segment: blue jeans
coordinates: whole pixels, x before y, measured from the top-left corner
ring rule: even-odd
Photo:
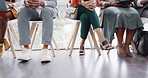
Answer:
[[[22,8],[21,8],[19,13],[18,14],[18,25],[19,33],[20,41],[20,45],[29,45],[31,43],[30,36],[30,26],[29,21],[32,20],[36,20],[34,21],[38,20],[42,20],[43,21],[42,28],[42,44],[46,45],[50,45],[51,43],[52,36],[53,32],[53,24],[54,12],[55,12],[53,8],[49,7],[46,7],[42,8],[40,16],[34,8],[24,7]]]

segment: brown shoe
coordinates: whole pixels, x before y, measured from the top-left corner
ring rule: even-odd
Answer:
[[[4,39],[4,46],[6,52],[10,47],[10,45],[6,39]]]
[[[2,56],[3,52],[3,44],[0,44],[0,58]]]
[[[85,46],[80,46],[80,50],[79,53],[80,55],[84,55],[85,54],[84,47]]]

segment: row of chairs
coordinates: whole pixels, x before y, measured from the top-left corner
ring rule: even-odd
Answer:
[[[19,44],[19,39],[10,21],[8,24],[7,32],[8,34],[8,38],[11,48],[12,54],[15,59],[16,56],[15,51],[12,40],[12,35],[14,36],[13,38],[15,39],[18,44]],[[73,51],[76,39],[80,25],[80,21],[79,20],[76,20],[75,19],[76,23],[73,30],[72,34],[67,47],[66,50],[67,50],[71,49],[70,50],[69,56],[71,56]],[[41,21],[32,21],[32,23],[30,31],[30,37],[32,42],[30,47],[32,48],[34,43],[38,28],[39,28],[39,25],[43,22]],[[97,41],[95,37],[95,35],[91,27],[90,29],[90,35],[89,33],[88,38],[90,45],[91,49],[95,49],[94,48],[97,50],[99,56],[101,54],[100,51],[100,49],[98,45]],[[54,45],[56,50],[60,50],[59,49],[58,47],[55,39],[53,35],[52,43],[50,47],[51,51],[54,57],[55,55],[55,54],[53,46]],[[136,54],[137,52],[137,50],[135,45],[133,41],[131,43],[133,49]],[[145,20],[146,19],[142,19],[144,24],[147,23]],[[110,50],[109,50],[107,54],[111,53],[110,52]],[[22,45],[21,47],[20,45],[21,49],[23,49]],[[93,45],[92,40],[94,43]],[[92,46],[94,45],[94,47]],[[59,18],[59,15],[58,16]]]
[[[8,39],[11,47],[11,51],[14,58],[16,58],[16,56],[14,46],[12,40],[12,35],[14,36],[13,40],[14,38],[19,45],[19,39],[11,23],[12,22],[9,22],[7,30],[8,35]],[[67,50],[71,49],[70,50],[69,56],[71,56],[73,51],[76,39],[80,25],[80,21],[78,20],[76,20],[76,24],[74,25],[76,25],[73,30],[73,32],[70,39],[69,43],[66,49]],[[32,42],[31,45],[31,49],[33,46],[34,42],[37,32],[39,26],[42,21],[32,21],[32,23],[30,31],[30,37]],[[100,51],[100,49],[98,45],[97,41],[95,37],[95,35],[91,27],[90,30],[90,34],[88,36],[89,41],[91,49],[95,49],[94,48],[97,50],[99,56],[101,54]],[[53,35],[52,43],[50,47],[51,51],[54,57],[55,55],[55,54],[53,46],[54,45],[56,50],[60,50],[59,49],[58,47],[55,39]],[[132,40],[131,44],[133,48],[135,53],[137,53],[137,50],[135,45],[133,41]],[[108,51],[108,55],[109,53],[111,51]],[[94,42],[94,43],[93,45],[92,41]],[[20,46],[21,48],[22,50],[22,46]],[[92,46],[94,45],[94,47]],[[91,39],[92,37],[92,40]]]

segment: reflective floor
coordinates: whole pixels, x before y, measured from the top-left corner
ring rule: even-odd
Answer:
[[[12,58],[12,54],[10,52],[6,52],[0,59],[0,78],[148,78],[148,58],[143,56],[139,55],[133,53],[134,57],[132,58],[119,58],[116,53],[116,49],[111,50],[110,54],[108,55],[107,56],[107,51],[101,51],[101,55],[99,57],[98,55],[96,51],[97,50],[90,50],[89,49],[85,50],[86,54],[83,56],[79,56],[78,50],[74,50],[72,56],[68,56],[69,54],[69,52],[65,50],[56,51],[56,56],[51,59],[53,60],[49,63],[44,63],[43,65],[40,61],[40,51],[33,51],[32,58],[33,59],[28,62],[20,62],[19,60]],[[19,55],[20,51],[16,51],[17,55]]]
[[[116,49],[111,50],[110,54],[108,55],[107,56],[107,51],[101,51],[101,56],[98,56],[96,50],[92,50],[88,49],[84,51],[87,53],[83,56],[79,56],[78,49],[75,49],[71,57],[69,57],[69,51],[64,50],[67,47],[69,40],[71,36],[72,30],[75,24],[75,21],[74,21],[64,18],[66,6],[62,5],[58,6],[60,17],[61,18],[56,18],[54,21],[54,36],[60,50],[56,52],[56,57],[53,57],[51,62],[50,63],[42,64],[40,61],[40,51],[36,49],[41,49],[42,46],[41,41],[41,24],[38,31],[34,46],[33,45],[33,50],[34,50],[32,55],[33,59],[28,62],[23,63],[13,58],[10,49],[9,51],[4,53],[4,54],[0,59],[0,78],[148,78],[148,57],[146,57],[136,54],[132,52],[134,57],[132,58],[119,58],[117,55]],[[16,31],[18,36],[17,21],[15,20],[11,22]],[[79,33],[75,44],[75,48],[79,48],[80,40]],[[15,45],[15,49],[17,50],[21,50],[16,40],[13,40],[13,44]],[[89,42],[87,40],[85,46],[85,48],[90,48]],[[64,0],[58,0],[58,3],[65,4]],[[113,42],[113,46],[117,46],[115,45],[117,44],[116,39]],[[20,51],[16,51],[17,56],[17,58],[20,53]]]

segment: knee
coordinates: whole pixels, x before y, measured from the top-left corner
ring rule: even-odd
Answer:
[[[85,13],[84,13],[80,16],[80,20],[83,22],[84,21],[85,22],[89,21],[89,18],[87,14]]]
[[[22,7],[24,8],[21,8],[18,14],[19,15],[23,15],[27,13],[32,9],[30,8]]]
[[[53,8],[49,7],[46,7],[42,9],[42,13],[43,15],[47,15],[50,16],[48,15],[53,16],[54,10],[53,12]]]

